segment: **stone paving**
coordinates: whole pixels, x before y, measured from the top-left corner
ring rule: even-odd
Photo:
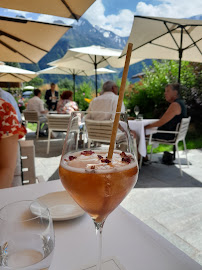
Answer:
[[[188,150],[188,155],[190,166],[183,165],[183,177],[180,176],[180,172],[177,165],[168,166],[161,164],[160,159],[162,155],[160,154],[153,155],[154,162],[143,165],[140,171],[138,181],[135,187],[121,205],[144,222],[166,238],[176,246],[202,265],[202,176],[202,149]],[[35,141],[36,153],[36,175],[43,175],[46,181],[54,180],[59,178],[58,171],[58,167],[63,143],[63,139],[51,140],[50,154],[46,155],[47,139],[43,138]],[[180,152],[181,163],[186,165],[184,152]],[[35,139],[35,135],[29,132],[26,139]]]

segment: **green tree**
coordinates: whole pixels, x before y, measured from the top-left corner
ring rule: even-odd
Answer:
[[[85,111],[89,107],[89,103],[85,100],[85,98],[90,99],[92,99],[93,95],[92,89],[92,85],[91,82],[83,82],[78,88],[77,86],[76,95],[76,102],[78,103],[79,109]]]
[[[16,62],[5,62],[5,64],[10,66],[20,68],[20,64]]]
[[[43,85],[44,81],[43,79],[39,77],[35,77],[35,78],[28,82],[24,83],[25,87],[26,86],[30,85],[35,87],[36,88],[37,88]]]
[[[60,80],[58,84],[59,87],[62,91],[63,89],[62,93],[64,90],[68,90],[72,91],[73,89],[73,81],[66,78],[61,80]]]
[[[166,61],[154,61],[151,67],[144,66],[144,70],[145,75],[143,79],[133,85],[132,90],[131,88],[126,92],[126,96],[128,101],[127,107],[131,110],[131,114],[133,115],[133,109],[136,104],[140,107],[140,113],[144,113],[144,117],[150,118],[155,117],[160,117],[165,110],[168,105],[164,98],[164,91],[165,87],[168,83],[172,83],[177,82],[178,74],[178,62],[165,60]],[[187,96],[191,96],[192,89],[196,82],[196,76],[193,71],[193,67],[187,62],[183,61],[181,71],[181,83],[184,87],[182,93],[183,97],[187,100]]]

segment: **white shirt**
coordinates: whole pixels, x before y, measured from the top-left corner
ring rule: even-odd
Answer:
[[[112,92],[105,92],[104,94],[93,99],[90,104],[88,109],[89,113],[90,111],[94,112],[95,111],[100,112],[98,111],[107,112],[111,112],[113,113],[111,114],[103,114],[105,113],[99,114],[99,113],[90,115],[92,116],[89,117],[94,120],[108,120],[112,118],[114,118],[112,114],[114,114],[115,114],[117,106],[118,100],[118,95],[116,95]],[[125,113],[125,107],[123,103],[122,104],[121,112],[124,113]]]
[[[57,97],[55,95],[55,91],[53,92],[51,92],[51,97],[48,99],[50,99],[52,103],[56,103],[57,99]]]
[[[7,92],[0,88],[0,97],[9,103],[13,106],[17,114],[18,121],[21,122],[22,118],[21,120],[21,114],[17,103],[14,97],[8,92]]]
[[[38,115],[39,116],[43,116],[45,115],[40,112],[44,111],[44,106],[43,101],[37,96],[35,96],[29,100],[28,103],[26,110],[29,111],[37,111]]]

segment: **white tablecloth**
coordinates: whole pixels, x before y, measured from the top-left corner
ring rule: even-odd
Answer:
[[[121,264],[128,270],[201,270],[202,268],[194,261],[166,240],[134,216],[119,206],[108,218],[105,224],[103,234],[103,258],[114,256],[117,257]],[[84,216],[73,220],[56,222],[54,224],[56,243],[53,259],[50,270],[77,270],[84,265],[88,265],[96,261],[96,240],[94,226],[92,221],[86,213]],[[43,183],[0,190],[0,208],[7,203],[13,202],[17,200],[28,199],[34,199],[47,193],[64,190],[59,180],[55,181]]]
[[[141,156],[145,157],[147,153],[147,151],[145,139],[145,134],[144,127],[147,125],[157,121],[159,119],[145,119],[141,120],[130,120],[128,121],[130,129],[136,132],[136,133],[139,138],[138,151]],[[152,128],[154,129],[147,129],[146,131],[146,135],[157,132],[156,131],[156,128]]]

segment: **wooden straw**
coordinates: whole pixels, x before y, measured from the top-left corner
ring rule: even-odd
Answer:
[[[108,154],[108,159],[111,160],[113,155],[114,147],[116,141],[116,137],[117,131],[119,124],[120,114],[123,100],[125,88],[128,72],[131,55],[133,43],[129,43],[128,46],[125,63],[122,77],[121,86],[120,88],[118,101],[115,118],[114,120],[112,132]]]

